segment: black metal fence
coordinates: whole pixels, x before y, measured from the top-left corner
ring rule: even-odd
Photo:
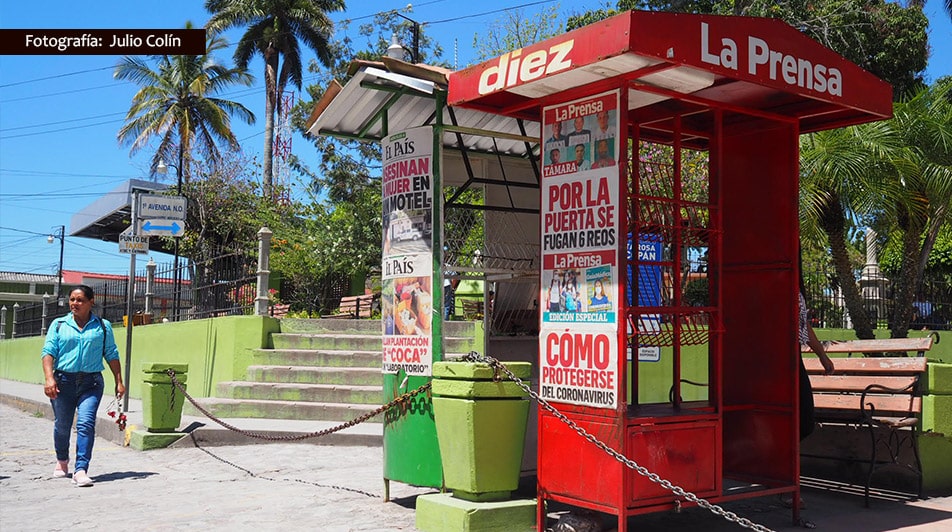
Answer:
[[[814,327],[825,328],[852,328],[852,324],[839,283],[831,270],[805,268],[804,280],[806,287],[805,296]],[[952,322],[952,284],[947,276],[926,274],[920,284],[913,306],[913,318],[909,329],[949,330]],[[891,321],[895,308],[894,283],[886,277],[874,275],[860,275],[858,282],[864,307],[875,328],[885,329],[891,327]]]
[[[257,288],[257,256],[237,249],[220,249],[210,258],[203,260],[179,259],[179,281],[175,282],[175,263],[147,265],[136,271],[133,304],[134,325],[166,320],[173,321],[231,315],[253,314]],[[95,293],[94,313],[118,325],[126,320],[129,283],[128,276],[117,276],[107,278],[86,279],[86,283]],[[68,313],[68,307],[57,307],[55,299],[47,304],[44,318],[44,303],[19,306],[14,313],[14,337],[36,336],[42,334],[53,319]]]
[[[180,282],[176,284],[174,263],[167,263],[143,267],[136,272],[133,308],[134,324],[166,320],[173,321],[231,315],[253,314],[257,288],[257,256],[235,249],[223,249],[207,260],[180,259]],[[814,328],[853,328],[837,278],[831,271],[807,266],[805,272],[806,297]],[[948,276],[926,276],[920,284],[913,310],[912,329],[947,330],[952,328],[952,284]],[[328,312],[335,308],[349,287],[347,275],[331,275],[306,287],[296,287],[289,283],[282,283],[281,295],[294,311],[306,311],[311,315]],[[892,281],[882,276],[861,275],[859,281],[864,306],[876,328],[889,328],[895,305]],[[98,278],[86,281],[96,294],[94,312],[116,324],[123,324],[127,310],[128,276],[115,276],[107,279]],[[42,335],[52,320],[68,313],[68,306],[58,307],[55,298],[50,297],[46,304],[18,305],[13,309],[13,337]],[[706,277],[703,262],[691,267],[696,276]],[[691,292],[693,285],[685,288],[686,298]],[[698,278],[691,282],[696,284],[706,279]]]

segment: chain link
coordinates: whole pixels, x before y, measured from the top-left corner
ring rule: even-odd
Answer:
[[[494,381],[501,380],[501,371],[541,406],[585,439],[621,463],[669,491],[738,525],[759,532],[774,532],[773,530],[751,521],[706,500],[666,480],[605,444],[558,410],[542,397],[497,359],[471,351],[463,360],[486,363],[494,370]],[[173,396],[176,387],[198,411],[225,428],[252,438],[273,441],[296,441],[324,436],[354,426],[378,415],[430,389],[431,382],[404,394],[374,410],[338,426],[305,434],[278,436],[248,431],[236,427],[216,417],[198,403],[185,390],[176,378],[174,369],[169,368],[167,372],[173,385]]]
[[[425,384],[416,389],[403,394],[386,404],[381,406],[374,410],[337,426],[309,433],[277,436],[258,432],[247,431],[234,426],[218,418],[203,407],[193,398],[188,394],[176,378],[174,369],[169,368],[167,372],[173,384],[173,394],[176,387],[192,405],[204,415],[224,428],[252,438],[270,441],[298,441],[328,435],[359,424],[387,411],[395,406],[400,405],[417,395],[430,389],[431,383]]]
[[[497,359],[486,355],[481,355],[474,351],[462,358],[466,361],[487,363],[494,371],[494,375],[498,375],[501,370],[524,391],[544,408],[588,441],[611,456],[616,460],[653,482],[689,501],[743,527],[760,532],[775,532],[765,526],[755,523],[689,492],[654,473],[605,444],[558,410],[534,391]]]

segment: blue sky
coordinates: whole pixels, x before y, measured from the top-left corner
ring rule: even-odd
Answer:
[[[45,236],[70,222],[71,215],[129,178],[148,179],[148,150],[133,157],[115,139],[136,87],[113,80],[112,73],[119,56],[0,56],[0,271],[56,274],[59,256],[59,242],[49,245]],[[141,29],[181,28],[187,19],[201,27],[208,18],[201,0],[167,0],[160,2],[101,0],[52,0],[39,3],[6,1],[0,5],[0,28],[118,28]],[[422,0],[414,3],[412,18],[422,23],[460,17],[468,17],[428,26],[425,31],[443,46],[446,60],[453,62],[455,44],[459,68],[474,62],[473,36],[503,14],[477,14],[528,4],[524,11],[531,14],[546,6],[557,5],[560,13],[575,13],[598,7],[602,2],[579,0],[483,0],[475,4],[453,0]],[[129,256],[118,253],[118,244],[66,237],[64,256],[64,269],[123,274],[128,272]],[[927,72],[929,81],[952,73],[952,23],[941,8],[940,0],[927,0],[926,13],[929,18],[932,55]],[[256,125],[233,124],[245,152],[261,156],[263,137],[263,102],[260,57],[250,64],[257,83],[251,88],[234,89],[223,96],[244,104],[259,117]],[[335,21],[365,17],[373,13],[406,7],[406,2],[349,0],[347,12],[332,15]],[[307,140],[295,136],[293,152],[314,168],[317,157]],[[172,257],[154,253],[155,262],[168,262]],[[231,43],[241,34],[237,30],[226,34]],[[230,48],[220,58],[230,61]],[[357,20],[349,32],[356,33]]]

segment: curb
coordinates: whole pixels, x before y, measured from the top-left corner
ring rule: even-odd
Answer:
[[[253,437],[221,427],[213,421],[208,419],[183,416],[183,424],[189,423],[180,431],[186,435],[168,444],[169,448],[230,446],[239,445],[260,445],[274,443],[300,443],[317,445],[383,447],[383,434],[341,431],[323,436],[295,441],[284,439],[275,441]],[[130,437],[133,431],[140,430],[141,419],[129,419],[126,431],[119,431],[114,419],[109,417],[101,410],[97,413],[96,432],[97,438],[102,438],[121,446],[128,446]],[[0,403],[52,421],[54,416],[49,401],[41,401],[7,393],[0,392]],[[270,438],[284,438],[304,435],[312,431],[291,431],[267,429],[250,429],[245,432],[264,435]],[[277,420],[246,419],[250,424],[280,424],[286,420]],[[313,421],[316,426],[327,422]],[[244,420],[230,420],[230,422],[239,423]],[[322,429],[318,426],[314,431]]]

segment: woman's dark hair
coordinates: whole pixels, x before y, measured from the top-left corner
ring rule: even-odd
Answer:
[[[81,291],[87,299],[91,300],[95,298],[93,289],[87,285],[83,284],[80,284],[71,289],[70,293],[77,290]]]

